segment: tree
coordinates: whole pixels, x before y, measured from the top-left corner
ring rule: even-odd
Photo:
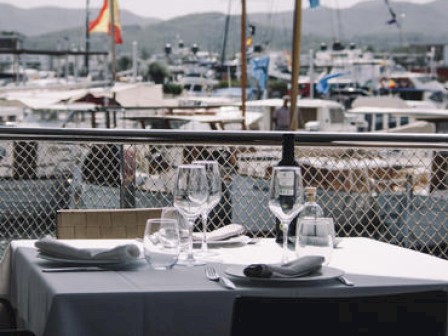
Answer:
[[[156,62],[149,64],[148,70],[148,74],[150,78],[154,83],[159,84],[163,84],[165,80],[165,78],[169,75],[169,71],[168,70],[163,64]]]
[[[117,68],[118,71],[122,71],[130,69],[132,66],[132,61],[130,57],[126,56],[121,56],[118,61]]]

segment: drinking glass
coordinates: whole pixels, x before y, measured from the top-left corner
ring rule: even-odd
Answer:
[[[202,165],[205,167],[207,179],[208,187],[208,197],[204,208],[201,214],[203,234],[202,237],[201,252],[196,254],[201,257],[213,257],[218,255],[208,250],[207,237],[207,224],[208,216],[211,210],[219,203],[221,196],[221,182],[218,163],[217,161],[204,161],[193,161],[193,164]]]
[[[161,213],[161,219],[172,219],[177,221],[179,230],[180,248],[179,256],[179,260],[183,260],[186,258],[188,250],[188,233],[189,235],[188,227],[184,218],[180,213],[175,207],[163,207]]]
[[[324,265],[326,265],[330,262],[333,250],[334,236],[335,238],[334,222],[332,218],[326,217],[322,217],[318,218],[302,218],[297,222],[296,243],[296,253],[299,258],[308,255],[320,255],[325,258]]]
[[[283,232],[283,245],[282,262],[285,263],[289,261],[290,254],[288,248],[288,230],[290,222],[296,217],[303,207],[304,202],[303,193],[303,185],[301,172],[299,167],[289,166],[279,166],[273,168],[269,194],[269,210],[280,220],[280,227]]]
[[[178,260],[179,252],[179,233],[177,221],[173,219],[148,219],[146,223],[145,231],[143,239],[144,256],[148,263],[153,269],[160,270],[165,270],[170,269],[175,265]]]
[[[208,187],[205,167],[201,165],[186,164],[188,165],[180,165],[178,168],[173,191],[174,207],[179,211],[186,221],[188,229],[188,247],[187,258],[178,264],[190,266],[205,264],[195,259],[193,253],[193,246],[192,233],[195,221],[203,211],[207,201],[208,195]]]

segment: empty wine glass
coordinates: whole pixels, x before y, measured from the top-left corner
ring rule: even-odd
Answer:
[[[217,161],[207,161],[204,160],[200,161],[193,161],[193,164],[203,165],[205,167],[206,171],[208,186],[208,196],[206,204],[201,214],[203,234],[202,237],[201,251],[197,255],[201,257],[212,257],[217,256],[217,253],[214,253],[208,250],[207,237],[207,224],[208,216],[210,212],[219,202],[221,198],[221,182],[218,163]]]
[[[203,165],[196,165],[191,164],[187,165],[180,165],[177,170],[176,178],[173,191],[173,196],[174,200],[173,205],[181,214],[185,218],[189,232],[188,237],[188,248],[187,259],[178,262],[180,265],[191,266],[203,264],[194,258],[193,251],[192,233],[195,221],[203,211],[207,201],[208,195],[208,185],[207,181],[206,170]]]
[[[288,240],[288,230],[290,222],[296,217],[303,207],[303,185],[301,172],[299,167],[287,166],[279,166],[273,168],[269,194],[269,208],[274,215],[280,220],[280,227],[283,232],[283,247],[282,262],[285,263],[289,261]]]

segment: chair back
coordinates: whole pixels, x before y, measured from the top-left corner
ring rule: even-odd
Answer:
[[[232,318],[231,336],[244,336],[251,335],[264,336],[295,334],[299,335],[310,330],[314,336],[342,335],[346,336],[403,335],[438,335],[443,336],[447,335],[447,292],[438,290],[425,292],[341,298],[302,298],[280,297],[237,297],[234,302]]]
[[[159,218],[161,214],[161,208],[136,208],[132,209],[61,209],[57,211],[57,219],[56,236],[60,239],[129,239],[142,238],[145,230],[146,220],[150,218]]]

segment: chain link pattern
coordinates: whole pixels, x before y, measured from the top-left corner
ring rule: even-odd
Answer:
[[[159,144],[113,144],[39,141],[14,141],[0,140],[0,225],[2,246],[12,239],[37,238],[54,233],[57,210],[61,208],[128,208],[163,207],[172,205],[172,189],[177,165],[197,159],[216,160],[220,163],[223,193],[220,203],[210,214],[208,226],[212,229],[231,223],[243,223],[252,235],[266,237],[274,236],[275,219],[267,207],[271,168],[280,161],[281,146],[238,146]],[[317,199],[326,215],[334,218],[337,236],[346,237],[364,236],[407,247],[444,258],[448,258],[448,192],[448,152],[441,150],[358,147],[305,147],[296,145],[296,158],[301,167],[305,185],[317,187]]]

